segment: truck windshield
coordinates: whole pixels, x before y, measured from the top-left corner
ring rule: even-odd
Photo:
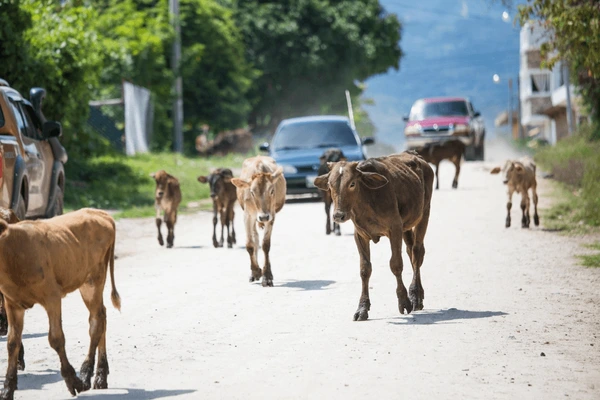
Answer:
[[[357,146],[358,143],[352,130],[346,121],[315,121],[313,122],[306,122],[289,124],[282,127],[274,138],[272,146],[275,151],[280,150],[307,149],[311,148],[345,146]]]
[[[446,102],[441,102],[423,103],[419,104],[419,107],[412,107],[410,120],[422,120],[426,118],[450,116],[469,116],[466,101],[448,101]]]

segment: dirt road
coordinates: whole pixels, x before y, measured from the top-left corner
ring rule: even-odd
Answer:
[[[351,222],[342,225],[342,237],[325,236],[322,203],[287,204],[276,219],[272,243],[274,289],[248,283],[249,267],[240,211],[235,218],[239,244],[233,249],[212,249],[210,214],[183,215],[176,227],[175,249],[168,250],[157,245],[153,219],[119,221],[116,281],[123,300],[122,314],[109,307],[109,290],[105,290],[108,315],[109,390],[84,393],[81,398],[108,399],[362,399],[366,398],[457,399],[600,399],[600,271],[578,266],[574,255],[585,252],[580,243],[589,239],[563,237],[537,228],[520,229],[518,205],[513,208],[513,228],[504,228],[506,192],[498,176],[491,176],[485,168],[503,160],[508,151],[499,145],[488,148],[487,163],[464,163],[458,190],[450,189],[454,167],[449,163],[442,165],[440,190],[434,193],[422,278],[425,291],[425,310],[407,316],[398,314],[394,278],[389,269],[390,248],[386,239],[371,247],[373,262],[370,321],[352,322],[360,293],[359,269]],[[39,305],[27,313],[24,334],[27,370],[19,375],[18,399],[70,399],[60,375],[58,357],[47,343],[47,317]],[[88,348],[87,310],[76,292],[63,301],[63,320],[69,358],[77,370]],[[540,207],[549,204],[542,179]],[[405,255],[405,282],[410,282],[412,273]],[[0,350],[0,365],[6,366],[6,351]]]

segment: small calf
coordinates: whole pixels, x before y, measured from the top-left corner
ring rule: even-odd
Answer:
[[[174,228],[177,218],[177,210],[182,198],[179,181],[174,177],[163,170],[159,171],[150,175],[156,181],[155,197],[156,223],[158,230],[158,241],[161,247],[164,243],[161,231],[161,211],[164,211],[164,221],[168,229],[167,244],[167,248],[172,248],[174,241]]]
[[[107,388],[107,377],[109,370],[106,348],[106,309],[103,303],[103,292],[106,280],[110,271],[111,299],[114,307],[120,309],[121,301],[115,286],[114,272],[115,222],[109,214],[101,210],[83,209],[45,220],[25,221],[10,225],[0,218],[0,289],[4,295],[4,300],[10,328],[7,339],[8,365],[1,399],[13,399],[17,386],[17,373],[25,311],[38,303],[46,310],[49,321],[48,337],[50,345],[59,355],[62,375],[69,391],[73,395],[91,388],[97,352],[98,357],[93,387],[99,389]],[[90,343],[87,355],[81,367],[79,378],[68,360],[65,348],[65,338],[62,326],[62,298],[78,289],[89,312],[89,327]]]
[[[528,192],[531,188],[534,206],[534,222],[535,226],[539,226],[539,218],[537,210],[538,198],[537,192],[536,169],[536,165],[532,159],[525,157],[518,161],[508,160],[502,168],[498,167],[493,168],[490,174],[497,174],[503,171],[503,183],[507,185],[508,189],[507,214],[505,226],[508,228],[511,224],[511,218],[510,214],[512,206],[512,197],[514,192],[520,193],[522,197],[521,199],[522,219],[522,228],[529,228],[530,224],[530,200]]]
[[[223,247],[224,239],[224,228],[227,227],[227,240],[228,248],[232,248],[236,242],[236,238],[234,226],[234,206],[237,199],[236,194],[236,188],[231,181],[233,174],[231,170],[226,168],[219,168],[207,176],[198,176],[198,181],[202,183],[208,183],[210,187],[210,196],[213,201],[213,209],[214,213],[213,220],[213,244],[215,248]],[[217,216],[220,215],[221,225],[221,237],[218,243],[216,235]],[[230,231],[230,224],[231,226],[231,234]]]
[[[435,165],[436,186],[435,189],[439,189],[439,165],[442,160],[447,159],[455,165],[456,170],[454,179],[452,184],[452,188],[456,189],[458,185],[458,179],[460,171],[460,166],[461,160],[465,151],[465,147],[464,143],[458,140],[451,140],[439,143],[430,143],[424,146],[414,149],[424,160],[431,164]]]
[[[333,148],[325,151],[320,158],[320,166],[318,170],[318,175],[326,175],[329,171],[328,162],[346,161],[347,159],[344,155],[341,149]],[[321,191],[325,206],[326,218],[326,234],[329,235],[333,231],[337,236],[341,235],[340,225],[334,221],[333,224],[333,230],[331,224],[330,211],[332,203],[332,199],[330,191],[320,189]]]

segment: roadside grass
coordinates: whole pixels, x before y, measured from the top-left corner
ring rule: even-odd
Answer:
[[[592,244],[586,245],[584,247],[594,250],[598,251],[597,253],[588,255],[581,255],[577,256],[581,261],[581,265],[588,267],[600,268],[600,241]]]
[[[558,181],[554,188],[553,195],[556,201],[549,209],[544,211],[546,219],[544,225],[549,229],[564,230],[570,232],[581,232],[586,227],[600,227],[600,141],[592,139],[597,136],[596,127],[584,127],[575,135],[560,141],[554,146],[545,146],[535,153],[535,159],[542,168],[550,172],[554,180]]]
[[[88,207],[102,208],[115,211],[114,218],[129,218],[155,216],[154,203],[155,182],[149,174],[163,169],[178,179],[181,185],[182,197],[180,213],[213,208],[209,198],[209,188],[207,184],[202,184],[197,181],[197,176],[209,174],[213,169],[220,167],[231,168],[235,174],[239,172],[243,161],[248,155],[233,154],[221,157],[215,156],[207,158],[190,157],[174,153],[156,153],[127,157],[123,155],[108,155],[70,162],[66,166],[65,211]]]

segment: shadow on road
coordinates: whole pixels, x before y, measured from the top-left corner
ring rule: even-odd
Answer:
[[[455,308],[449,308],[451,309],[432,311],[427,311],[427,310],[404,316],[398,317],[399,321],[390,321],[387,323],[398,325],[405,325],[409,324],[426,325],[439,323],[443,323],[449,321],[467,319],[476,319],[507,315],[509,314],[499,311],[477,311],[459,310]]]
[[[301,203],[322,202],[322,198],[319,196],[296,195],[288,195],[285,202],[286,204]]]
[[[41,332],[43,333],[24,334],[23,333],[22,338],[23,340],[30,339],[34,339],[44,337],[44,338],[48,336],[48,333],[46,332]],[[5,336],[0,338],[0,343],[5,342],[7,337]]]
[[[205,247],[206,246],[194,245],[192,246],[174,246],[175,249],[201,249]]]
[[[18,390],[40,390],[46,385],[53,384],[58,382],[63,381],[63,379],[59,371],[51,370],[49,369],[36,374],[30,373],[20,373],[18,376]],[[65,388],[65,393],[68,394],[66,387]],[[2,384],[4,384],[4,380],[1,380]],[[18,395],[18,391],[16,392]]]
[[[297,288],[305,290],[326,290],[331,285],[337,281],[327,280],[306,280],[304,281],[291,281],[280,285],[276,285],[276,287],[280,287]]]
[[[177,396],[196,392],[196,390],[153,390],[155,391],[139,389],[126,389],[119,388],[111,390],[127,391],[125,393],[100,393],[96,390],[85,392],[77,397],[85,398],[87,393],[90,393],[89,398],[97,400],[109,400],[122,399],[120,398],[131,400],[150,400]]]

